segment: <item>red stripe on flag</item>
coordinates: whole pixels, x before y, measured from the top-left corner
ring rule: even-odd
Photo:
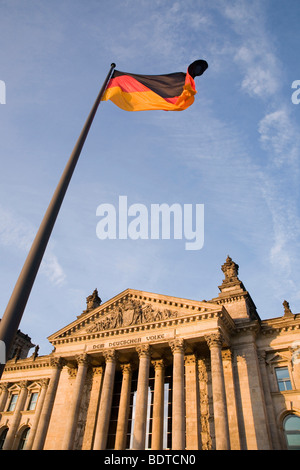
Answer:
[[[122,75],[124,76],[113,78],[111,79],[109,83],[107,88],[120,87],[123,92],[131,93],[132,92],[141,92],[148,91],[149,89],[141,83],[132,77],[126,75]]]

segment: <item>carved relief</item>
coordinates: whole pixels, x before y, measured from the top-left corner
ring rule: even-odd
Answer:
[[[283,302],[284,312],[284,316],[287,317],[293,317],[293,314],[290,308],[289,301],[288,303],[285,299]]]
[[[199,391],[200,395],[201,436],[202,450],[212,450],[212,440],[211,436],[212,432],[211,427],[211,406],[209,398],[209,361],[205,359],[199,359],[198,362]]]
[[[136,300],[127,300],[116,306],[106,316],[87,328],[85,332],[90,333],[111,329],[115,329],[119,327],[124,327],[168,319],[177,317],[178,313],[168,309],[154,309],[151,304],[147,304]]]
[[[96,289],[95,289],[92,294],[87,297],[86,300],[87,307],[86,310],[83,311],[83,313],[87,313],[96,308],[100,306],[101,302],[101,299],[98,294],[98,290]]]
[[[225,275],[225,280],[222,282],[230,282],[234,280],[238,279],[238,274],[239,266],[228,256],[225,263],[223,264],[221,268],[223,272]]]

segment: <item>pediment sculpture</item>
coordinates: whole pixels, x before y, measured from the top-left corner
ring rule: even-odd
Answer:
[[[177,311],[173,311],[169,309],[154,309],[151,304],[146,303],[135,300],[128,300],[113,307],[112,311],[86,329],[87,333],[91,333],[111,329],[115,329],[120,327],[124,327],[163,320],[177,317],[178,313]]]

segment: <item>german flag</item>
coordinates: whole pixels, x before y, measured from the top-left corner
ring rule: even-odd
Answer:
[[[188,68],[186,74],[181,72],[162,75],[140,75],[122,72],[115,70],[112,75],[102,99],[103,101],[110,100],[116,105],[122,109],[128,111],[163,110],[168,111],[181,111],[193,104],[196,91],[194,78],[203,74],[208,66],[207,62],[203,60],[199,60],[192,63]]]

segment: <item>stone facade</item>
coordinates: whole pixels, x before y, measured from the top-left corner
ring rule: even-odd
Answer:
[[[27,334],[25,334],[20,330],[18,330],[15,336],[12,346],[10,350],[6,352],[6,355],[8,360],[12,359],[19,360],[17,359],[22,359],[27,357],[30,350],[32,348],[36,345],[32,344],[31,339]],[[38,354],[38,346],[36,346],[34,354]],[[1,323],[1,318],[0,321]]]
[[[48,338],[54,349],[52,354],[8,361],[0,383],[0,446],[4,449],[89,449],[222,450],[263,450],[300,448],[300,315],[291,312],[288,302],[284,301],[282,317],[261,320],[251,297],[238,277],[238,265],[228,257],[222,268],[225,277],[220,287],[218,296],[208,301],[189,300],[129,289],[102,304],[97,291],[87,298],[87,308],[70,324]]]

